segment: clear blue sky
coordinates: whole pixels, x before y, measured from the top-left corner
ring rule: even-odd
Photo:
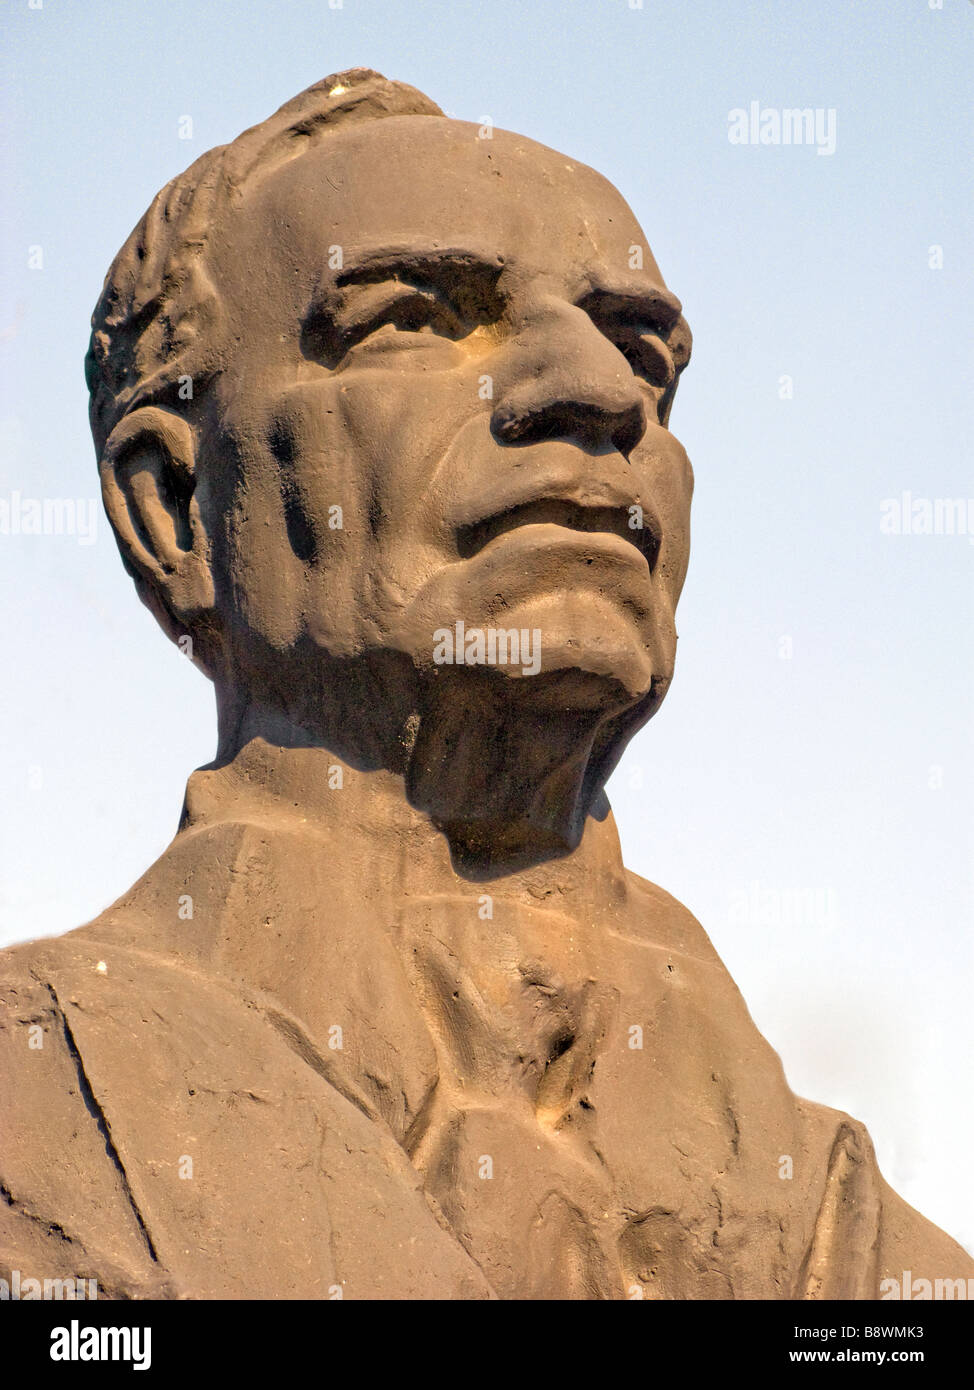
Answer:
[[[130,3],[6,0],[3,107],[5,190],[0,498],[98,498],[82,368],[91,310],[112,257],[158,188],[210,146],[230,139],[316,79],[361,64],[421,87],[451,114],[523,132],[601,170],[629,199],[694,330],[696,345],[671,421],[695,462],[694,551],[680,614],[677,677],[664,709],[634,743],[610,785],[628,864],[683,899],[707,927],[797,1090],[867,1121],[886,1175],[918,1207],[974,1249],[971,1001],[974,964],[972,541],[967,535],[885,536],[878,526],[883,499],[971,497],[971,388],[974,5],[967,0],[667,0],[484,0],[481,4],[395,0],[209,0]],[[214,753],[211,688],[160,635],[123,574],[101,506],[93,545],[72,536],[0,536],[4,616],[0,942],[67,929],[93,917],[149,866],[173,833],[187,773]],[[749,105],[834,109],[836,149],[731,144],[728,112]],[[179,139],[181,117],[192,117],[192,139]]]

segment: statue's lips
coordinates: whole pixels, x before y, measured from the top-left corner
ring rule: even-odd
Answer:
[[[565,529],[587,539],[588,546],[596,544],[618,550],[618,540],[626,542],[629,547],[640,554],[652,573],[658,559],[661,541],[661,528],[657,517],[648,513],[636,513],[627,506],[593,505],[562,498],[544,498],[522,503],[497,512],[478,522],[457,528],[457,549],[462,558],[469,558],[497,545],[501,538],[530,527],[523,539],[542,545],[546,539],[565,539]],[[551,528],[560,528],[561,536]],[[643,524],[634,525],[637,517]]]

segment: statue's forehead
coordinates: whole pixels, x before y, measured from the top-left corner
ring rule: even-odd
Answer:
[[[266,176],[244,203],[253,235],[274,237],[295,256],[318,262],[331,246],[356,247],[383,243],[426,247],[467,242],[535,268],[568,263],[577,267],[589,259],[625,265],[634,239],[652,261],[635,218],[619,192],[596,171],[549,148],[510,132],[496,131],[487,139],[478,125],[437,117],[384,118],[326,135]]]

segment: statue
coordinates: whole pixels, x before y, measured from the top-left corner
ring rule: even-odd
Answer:
[[[414,89],[359,68],[319,82],[229,145],[209,152],[160,193],[114,262],[95,313],[87,370],[104,500],[126,568],[161,625],[215,684],[220,725],[217,758],[190,777],[177,838],[128,894],[85,928],[3,952],[0,1270],[95,1278],[104,1298],[878,1299],[886,1279],[967,1279],[974,1262],[884,1184],[863,1126],[841,1113],[797,1099],[703,930],[683,906],[624,868],[604,785],[628,740],[659,707],[674,673],[676,606],[688,563],[691,465],[667,423],[691,334],[625,201],[594,171],[522,137],[452,120]]]

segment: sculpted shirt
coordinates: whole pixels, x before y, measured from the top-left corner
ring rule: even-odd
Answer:
[[[0,1276],[97,1278],[100,1295],[119,1298],[878,1298],[883,1278],[969,1278],[974,1266],[964,1250],[895,1195],[880,1176],[866,1130],[844,1114],[796,1098],[700,925],[667,894],[634,876],[589,918],[541,898],[530,908],[471,893],[417,898],[372,882],[364,862],[355,904],[332,872],[332,845],[295,807],[267,806],[256,789],[228,797],[218,772],[191,778],[184,824],[171,847],[126,896],[88,927],[0,954]],[[283,1008],[272,986],[281,968],[301,981],[309,942],[330,961],[324,998],[316,979],[315,1012]],[[235,959],[242,949],[267,966],[259,985],[243,985]],[[598,972],[582,965],[589,942],[597,942]]]

